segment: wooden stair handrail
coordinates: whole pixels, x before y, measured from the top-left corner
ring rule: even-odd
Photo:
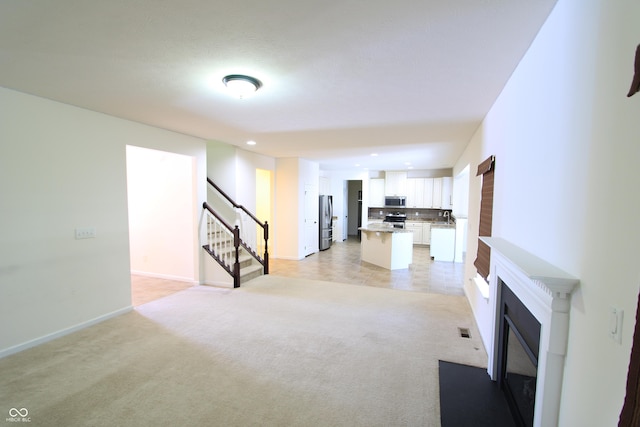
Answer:
[[[205,201],[204,203],[203,201],[203,208],[207,210],[210,213],[224,225],[228,230],[233,232],[234,228],[229,224],[219,215],[211,208],[209,204]]]
[[[207,176],[207,182],[211,185],[235,208],[241,209],[243,211],[255,221],[259,225],[264,229],[266,222],[262,223],[259,219],[243,206],[238,204],[232,199],[218,186],[209,178]]]

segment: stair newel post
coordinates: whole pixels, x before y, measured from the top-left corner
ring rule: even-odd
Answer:
[[[240,231],[238,225],[236,225],[233,231],[234,241],[235,254],[234,273],[234,288],[240,287],[240,266],[239,257],[240,235]]]
[[[264,226],[264,275],[269,274],[269,261],[268,246],[269,230],[269,226],[267,221],[265,221]]]
[[[209,216],[207,214],[206,218],[207,224],[207,234],[206,236],[207,240],[207,244],[210,252],[212,249],[212,222]]]

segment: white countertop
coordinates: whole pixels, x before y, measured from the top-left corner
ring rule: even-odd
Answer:
[[[412,231],[407,229],[395,228],[394,227],[382,224],[371,224],[365,227],[360,227],[359,230],[366,232],[374,232],[395,233],[412,233]]]

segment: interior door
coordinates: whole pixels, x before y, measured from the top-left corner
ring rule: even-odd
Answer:
[[[305,208],[304,217],[305,217],[304,236],[304,256],[307,256],[316,252],[319,251],[319,197],[317,189],[313,185],[305,184],[304,204]]]
[[[342,237],[343,242],[348,239],[348,181],[344,180],[343,183],[343,218]]]

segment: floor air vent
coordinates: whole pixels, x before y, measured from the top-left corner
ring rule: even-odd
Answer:
[[[460,328],[460,327],[458,328],[460,337],[465,338],[470,338],[470,332],[468,328]]]

